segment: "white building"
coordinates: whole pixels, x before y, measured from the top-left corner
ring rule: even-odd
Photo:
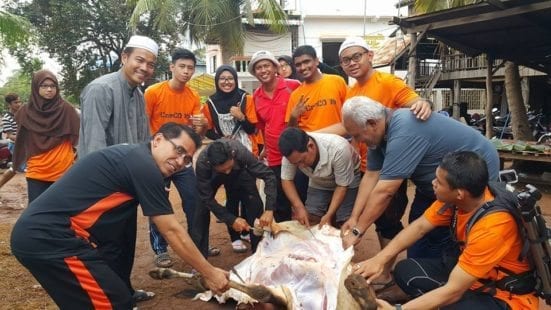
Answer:
[[[305,44],[313,46],[316,50],[320,60],[333,67],[338,67],[338,48],[345,38],[351,36],[363,36],[375,50],[380,43],[396,30],[397,26],[388,24],[393,16],[397,16],[400,12],[396,8],[394,14],[382,15],[370,14],[370,5],[374,5],[372,0],[341,0],[337,1],[319,0],[281,0],[284,8],[290,17],[288,33],[277,35],[262,29],[263,20],[255,20],[256,27],[247,27],[246,40],[244,44],[243,55],[234,55],[232,64],[238,71],[241,86],[250,91],[257,86],[257,80],[248,73],[247,66],[252,54],[259,50],[269,50],[277,56],[284,55],[291,55],[294,48]],[[215,70],[223,62],[219,45],[207,45],[207,73],[214,74]]]

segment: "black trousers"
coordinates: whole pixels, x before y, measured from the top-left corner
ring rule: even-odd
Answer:
[[[236,209],[240,201],[242,208],[246,210],[243,213],[247,222],[250,226],[254,226],[254,220],[260,217],[264,211],[263,204],[258,191],[255,178],[245,171],[232,172],[228,175],[216,174],[211,181],[211,185],[215,193],[223,184],[225,189],[227,198],[231,206],[229,212],[232,212],[231,208]],[[191,238],[205,257],[208,257],[210,218],[210,211],[207,206],[200,203],[194,215],[194,223],[191,233]],[[254,253],[260,240],[260,237],[250,234],[251,240],[251,249]],[[231,227],[231,223],[226,223],[228,230],[233,231]]]
[[[276,177],[277,188],[276,205],[274,212],[274,218],[276,222],[288,221],[292,219],[292,211],[290,202],[283,191],[281,183],[281,165],[277,166],[271,166],[269,167],[274,173]]]
[[[442,259],[422,258],[417,259],[411,258],[399,262],[394,269],[394,279],[397,285],[408,295],[415,298],[439,287],[444,285],[448,281],[449,275],[455,265],[456,259],[448,262]],[[508,305],[503,301],[494,297],[489,294],[467,290],[460,300],[452,304],[441,307],[439,309],[461,309],[472,310],[476,309],[499,310],[504,310],[509,309]]]
[[[60,309],[118,309],[125,310],[132,309],[132,294],[127,285],[113,270],[95,249],[90,248],[81,255],[61,258],[40,259],[16,256],[19,262],[28,269],[54,301]]]
[[[43,181],[29,178],[26,178],[27,182],[28,200],[29,205],[32,201],[33,201],[50,187],[54,182]]]

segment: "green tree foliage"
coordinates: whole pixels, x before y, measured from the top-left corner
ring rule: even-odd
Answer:
[[[20,1],[12,13],[22,16],[27,18],[37,31],[37,45],[50,54],[63,68],[61,72],[62,84],[66,96],[73,102],[77,101],[81,90],[92,80],[101,75],[118,70],[120,66],[120,58],[125,44],[128,40],[132,33],[128,27],[128,21],[134,8],[119,0],[100,0],[78,1],[54,0],[35,0],[26,2]],[[175,37],[154,31],[152,26],[146,20],[138,24],[134,32],[152,37],[162,46],[171,47]],[[19,63],[25,63],[25,48],[30,49],[30,45],[10,48],[10,52],[18,57]],[[158,72],[167,68],[167,61],[160,57],[159,61],[164,67],[158,68]]]
[[[129,23],[135,28],[140,20],[151,20],[154,28],[163,31],[170,31],[169,26],[175,24],[180,24],[184,30],[189,30],[189,34],[193,42],[203,42],[220,44],[224,53],[234,54],[242,52],[244,41],[244,25],[241,17],[246,17],[249,24],[254,27],[253,17],[266,19],[270,30],[276,33],[282,33],[287,31],[286,23],[287,15],[276,0],[257,0],[258,8],[254,13],[251,8],[251,0],[127,0],[127,2],[136,5]]]
[[[7,109],[4,98],[6,94],[11,93],[15,93],[19,95],[23,102],[27,102],[30,96],[31,92],[31,75],[26,72],[22,70],[18,70],[10,77],[9,77],[4,86],[0,88],[0,99],[2,104],[0,104],[0,114],[3,114]],[[41,68],[42,64],[39,60],[35,60],[35,66],[37,66],[37,70]]]
[[[422,14],[434,12],[441,10],[458,7],[478,3],[483,2],[483,0],[416,0],[415,3],[415,7],[414,9],[416,14]]]
[[[6,45],[12,45],[18,42],[27,40],[30,35],[30,30],[31,26],[29,22],[25,19],[19,16],[10,13],[0,9],[0,49]]]

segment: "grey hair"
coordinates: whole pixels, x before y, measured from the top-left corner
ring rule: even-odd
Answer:
[[[364,96],[356,96],[346,100],[342,108],[342,117],[343,121],[348,120],[352,121],[353,123],[361,128],[365,128],[368,120],[375,120],[384,119],[385,115],[385,107],[380,103],[368,97]]]

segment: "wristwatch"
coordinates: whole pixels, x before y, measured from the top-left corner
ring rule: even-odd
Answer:
[[[398,310],[402,310],[402,305],[400,304],[395,304],[395,309]]]
[[[360,237],[364,236],[363,235],[363,234],[358,228],[354,227],[351,231],[354,236],[359,238]]]

